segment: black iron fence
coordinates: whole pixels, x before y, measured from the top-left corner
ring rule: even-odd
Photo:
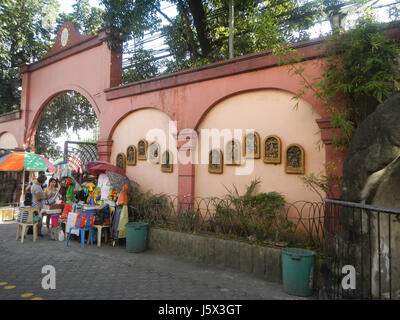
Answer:
[[[320,272],[322,280],[320,285],[327,299],[400,299],[400,251],[397,245],[400,235],[400,210],[382,208],[330,199],[322,203],[299,201],[269,210],[258,212],[244,203],[218,198],[189,198],[181,200],[176,196],[163,196],[152,197],[131,208],[132,212],[131,219],[145,221],[154,227],[160,227],[182,232],[189,232],[199,234],[210,234],[218,237],[245,240],[258,244],[312,248],[322,256]]]
[[[131,219],[145,221],[154,227],[166,228],[177,231],[201,234],[211,234],[227,238],[234,238],[262,244],[289,245],[300,245],[308,247],[319,247],[323,244],[324,207],[323,203],[315,203],[303,201],[299,201],[281,206],[261,210],[249,203],[227,199],[215,198],[190,198],[180,199],[176,196],[165,195],[151,197],[131,208]]]
[[[398,246],[400,234],[400,210],[385,208],[380,208],[372,206],[330,199],[326,199],[325,215],[324,252],[324,267],[325,291],[329,299],[400,299],[400,251]]]

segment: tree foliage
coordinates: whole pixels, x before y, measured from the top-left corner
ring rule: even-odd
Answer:
[[[72,5],[73,9],[73,12],[68,14],[63,12],[59,14],[57,18],[57,22],[56,31],[66,22],[72,22],[80,33],[85,34],[97,34],[102,27],[104,11],[100,8],[96,7],[92,7],[89,3],[89,0],[77,0],[75,4]]]
[[[396,41],[389,39],[385,33],[387,27],[375,22],[370,15],[359,19],[355,28],[343,33],[336,34],[329,40],[326,54],[327,68],[321,81],[316,84],[321,98],[325,100],[332,113],[332,124],[342,129],[343,137],[336,137],[336,145],[347,145],[350,141],[354,131],[365,118],[375,110],[377,106],[399,90],[398,81],[400,77],[399,48]],[[347,102],[344,110],[339,110],[333,107],[338,96],[344,96]]]
[[[76,92],[72,91],[61,95],[52,101],[45,110],[38,127],[36,135],[35,144],[37,153],[42,154],[49,158],[55,159],[60,157],[63,150],[54,143],[55,139],[65,134],[69,129],[76,133],[81,129],[97,131],[98,125],[98,121],[95,113],[91,105],[85,97]]]
[[[20,89],[22,78],[19,68],[21,64],[30,62],[38,59],[50,49],[51,37],[58,8],[58,2],[54,0],[3,0],[0,3],[0,108],[0,113],[8,112],[19,109],[20,101]]]

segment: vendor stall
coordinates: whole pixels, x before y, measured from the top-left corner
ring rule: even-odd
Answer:
[[[108,163],[103,163],[94,165],[89,162],[88,167],[89,175],[83,178],[82,184],[78,184],[65,164],[61,164],[56,173],[60,179],[60,193],[63,199],[61,203],[63,209],[56,212],[49,210],[45,211],[55,214],[59,219],[51,229],[57,228],[58,234],[64,233],[64,238],[68,238],[69,234],[82,237],[82,228],[90,228],[85,230],[90,232],[89,238],[95,242],[100,246],[102,233],[104,230],[104,239],[111,238],[114,244],[117,239],[126,238],[125,226],[128,222],[128,187],[129,181],[127,177],[119,173],[118,168]],[[54,234],[51,238],[57,238]]]

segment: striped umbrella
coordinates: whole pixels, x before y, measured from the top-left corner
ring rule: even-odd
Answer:
[[[14,152],[0,157],[0,171],[45,171],[53,167],[50,162],[50,161],[43,157],[37,154],[28,152]]]
[[[23,178],[25,175],[25,171],[44,171],[48,170],[52,166],[49,160],[37,154],[28,152],[16,152],[3,155],[0,159],[0,171],[23,171],[24,173]],[[23,179],[23,183],[22,190],[24,190],[24,185],[25,179]],[[22,199],[24,199],[24,192],[22,192]]]

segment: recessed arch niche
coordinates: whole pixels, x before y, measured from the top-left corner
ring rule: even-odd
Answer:
[[[324,147],[318,149],[318,143],[321,139],[316,121],[320,117],[307,101],[300,99],[298,108],[294,109],[293,93],[277,89],[261,89],[240,93],[219,101],[209,110],[197,127],[199,135],[199,152],[208,152],[204,157],[201,153],[199,159],[207,159],[206,163],[201,162],[195,166],[195,197],[223,196],[227,194],[227,189],[232,190],[234,184],[242,195],[245,191],[248,184],[256,178],[260,178],[262,182],[259,186],[258,191],[263,192],[277,191],[283,193],[288,203],[300,200],[319,201],[318,195],[306,189],[300,178],[296,175],[286,173],[283,159],[280,163],[273,165],[264,163],[263,158],[257,159],[242,159],[242,164],[238,166],[232,166],[224,165],[223,174],[209,174],[208,169],[208,163],[209,151],[213,148],[224,150],[227,142],[220,138],[220,146],[210,146],[209,150],[203,150],[203,138],[201,134],[203,129],[209,130],[214,129],[220,132],[225,129],[230,129],[233,139],[240,139],[246,134],[246,130],[253,130],[259,134],[261,143],[268,136],[274,135],[280,138],[283,158],[283,153],[287,146],[293,143],[297,143],[301,145],[309,156],[305,164],[305,172],[319,172],[324,168],[325,158],[325,152]],[[238,172],[244,173],[244,169],[250,160],[255,168],[247,174],[238,174]],[[243,131],[241,135],[234,135],[234,129]],[[262,153],[265,147],[261,146]]]

